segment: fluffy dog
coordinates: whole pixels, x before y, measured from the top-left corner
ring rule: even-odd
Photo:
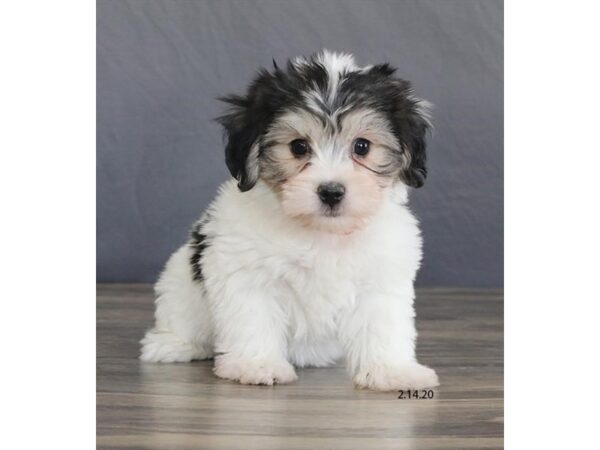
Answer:
[[[417,221],[407,206],[408,190],[422,186],[426,177],[425,137],[430,127],[427,102],[416,97],[409,83],[394,76],[395,69],[386,64],[358,68],[351,55],[323,52],[289,61],[285,68],[262,69],[244,95],[222,98],[232,108],[219,119],[227,134],[226,163],[235,180],[224,182],[215,200],[193,228],[188,242],[172,255],[156,285],[156,324],[142,339],[141,360],[157,362],[183,362],[214,357],[216,376],[246,384],[288,383],[297,379],[294,367],[328,366],[344,355],[355,386],[380,390],[437,386],[436,372],[416,362],[413,282],[421,261],[421,239]]]

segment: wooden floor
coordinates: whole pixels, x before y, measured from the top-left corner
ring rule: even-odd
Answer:
[[[137,359],[139,338],[152,323],[153,303],[151,288],[146,285],[99,285],[98,289],[97,334],[97,448],[208,449],[433,449],[487,449],[503,447],[503,296],[500,290],[422,289],[417,292],[417,310],[419,337],[418,353],[420,361],[436,369],[442,385],[434,392],[434,399],[398,400],[398,393],[379,393],[354,389],[343,367],[298,370],[299,381],[290,385],[267,387],[244,386],[214,378],[211,361],[165,365],[142,363]]]

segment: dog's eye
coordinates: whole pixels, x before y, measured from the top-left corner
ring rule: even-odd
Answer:
[[[366,139],[363,138],[359,138],[355,140],[353,149],[354,153],[360,156],[364,156],[367,155],[370,149],[370,143],[371,142]]]
[[[306,155],[310,150],[310,146],[308,142],[306,140],[302,139],[294,139],[290,144],[290,149],[294,156],[298,157]]]

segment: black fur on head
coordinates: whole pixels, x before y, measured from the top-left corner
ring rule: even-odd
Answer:
[[[261,139],[278,115],[290,109],[297,108],[304,109],[318,116],[324,123],[329,122],[336,111],[343,110],[337,117],[337,127],[344,114],[355,109],[367,107],[377,111],[386,117],[400,145],[396,152],[400,169],[398,174],[406,185],[417,188],[422,186],[427,175],[425,135],[431,126],[427,115],[426,102],[414,96],[410,83],[394,76],[395,69],[386,64],[360,68],[356,67],[335,75],[340,78],[335,95],[327,95],[330,74],[322,61],[322,52],[309,57],[288,61],[286,68],[281,70],[274,61],[272,70],[261,69],[244,96],[233,95],[219,98],[231,106],[229,111],[217,119],[224,128],[227,139],[226,152],[226,164],[231,173],[238,181],[240,191],[247,191],[253,187],[259,176],[259,161],[266,145]],[[313,101],[311,107],[307,103],[306,92],[321,92],[318,102]],[[315,112],[314,103],[318,104],[319,110]]]
[[[396,149],[398,158],[403,161],[399,175],[402,180],[409,186],[416,188],[423,186],[427,174],[426,161],[426,135],[431,126],[428,116],[428,103],[414,96],[410,82],[393,76],[396,70],[387,64],[380,64],[369,68],[365,70],[349,73],[344,82],[340,85],[336,108],[340,108],[349,104],[352,110],[359,107],[368,107],[380,112],[386,117],[401,147]]]

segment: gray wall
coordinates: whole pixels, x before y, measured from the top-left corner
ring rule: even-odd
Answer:
[[[214,98],[228,92],[242,92],[259,66],[323,48],[354,53],[359,65],[388,61],[398,67],[400,76],[413,81],[418,94],[433,102],[436,128],[429,147],[430,171],[426,185],[412,194],[412,207],[421,220],[425,244],[425,260],[417,282],[422,285],[502,286],[503,280],[503,3],[497,0],[381,1],[276,1],[122,1],[98,0],[97,7],[97,279],[104,282],[153,282],[169,254],[185,240],[190,226],[213,197],[218,185],[229,176],[224,164],[221,131],[213,120],[224,108]]]

